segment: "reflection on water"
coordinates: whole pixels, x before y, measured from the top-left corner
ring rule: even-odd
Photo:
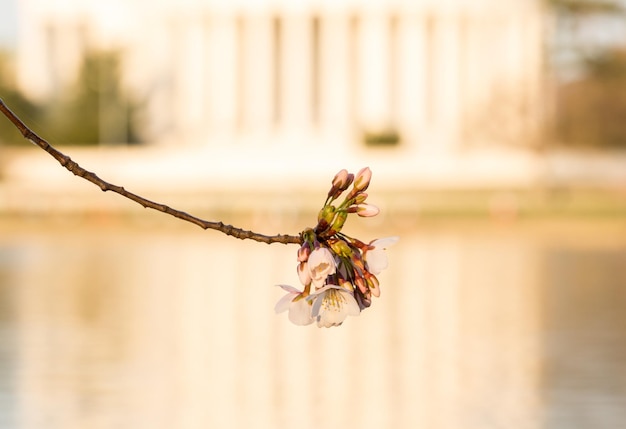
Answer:
[[[544,251],[546,268],[543,287],[544,311],[543,353],[545,362],[543,366],[544,391],[547,420],[551,427],[622,427],[626,419],[626,290],[626,241],[620,248],[604,249],[582,247],[575,249],[559,246],[552,246]]]
[[[243,242],[193,228],[142,228],[85,226],[48,231],[4,227],[0,240],[0,426],[4,428],[278,428],[551,428],[618,427],[626,418],[626,313],[626,244],[622,228],[599,228],[591,223],[564,228],[518,226],[511,228],[478,223],[469,225],[427,225],[386,230],[403,238],[390,252],[391,268],[380,276],[383,293],[370,309],[336,329],[291,326],[284,315],[274,316],[273,305],[282,294],[273,284],[297,282],[294,247]],[[373,239],[372,231],[360,231],[357,235]]]

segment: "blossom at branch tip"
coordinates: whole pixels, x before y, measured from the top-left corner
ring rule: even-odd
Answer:
[[[289,285],[277,285],[288,293],[280,299],[275,306],[275,311],[277,314],[288,310],[288,318],[294,324],[303,326],[311,324],[314,320],[311,315],[311,305],[310,301],[306,299],[307,295],[306,288],[305,291],[301,291]]]
[[[336,263],[332,253],[327,247],[320,247],[312,251],[307,262],[312,283],[317,288],[323,286],[328,276],[336,272]]]
[[[313,302],[311,312],[311,317],[317,321],[318,327],[328,327],[341,325],[348,316],[358,316],[361,310],[352,292],[340,286],[329,284],[310,295],[307,299]]]
[[[361,217],[375,217],[380,211],[376,206],[366,203],[368,195],[365,191],[369,186],[372,174],[370,168],[366,167],[358,172],[356,176],[344,170],[339,171],[334,178],[327,198],[317,216],[317,225],[313,228],[307,228],[300,233],[300,247],[297,254],[297,273],[300,281],[304,286],[303,292],[290,286],[280,285],[288,293],[275,305],[276,312],[289,311],[289,319],[295,324],[306,325],[316,322],[318,327],[340,326],[348,316],[358,316],[362,310],[371,306],[373,298],[379,297],[381,293],[379,282],[376,275],[389,266],[385,250],[398,241],[399,237],[390,237],[374,240],[368,244],[341,231],[349,215],[355,213]],[[352,185],[342,202],[332,203]]]
[[[376,275],[388,267],[388,260],[385,251],[388,247],[396,243],[400,238],[396,236],[373,240],[369,245],[367,250],[362,254],[367,264],[368,270],[371,274]]]

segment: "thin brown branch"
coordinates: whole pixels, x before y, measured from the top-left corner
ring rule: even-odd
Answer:
[[[9,119],[25,138],[29,140],[52,156],[64,167],[72,173],[96,185],[104,192],[111,191],[131,200],[143,206],[175,217],[199,226],[204,229],[211,229],[219,231],[227,235],[240,239],[249,239],[269,244],[275,243],[290,244],[300,244],[303,240],[298,236],[280,234],[272,236],[268,236],[239,228],[219,222],[207,221],[160,203],[154,202],[124,189],[123,187],[111,184],[101,179],[94,173],[86,170],[70,158],[50,145],[47,141],[40,137],[28,127],[9,108],[0,98],[0,111]]]

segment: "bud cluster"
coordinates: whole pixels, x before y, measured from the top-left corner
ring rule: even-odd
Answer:
[[[314,230],[317,236],[323,240],[335,235],[340,232],[346,220],[349,213],[356,213],[362,217],[371,217],[378,214],[379,210],[376,206],[365,203],[368,194],[364,192],[368,187],[371,179],[371,171],[367,166],[358,172],[356,176],[344,169],[335,175],[324,206],[320,211],[318,215],[318,223]],[[332,205],[352,184],[352,188],[347,194],[338,206]]]
[[[346,235],[341,232],[349,214],[354,213],[362,217],[371,217],[379,214],[379,208],[365,202],[368,195],[365,191],[368,187],[371,179],[371,170],[367,166],[354,175],[344,169],[335,175],[324,205],[318,214],[317,225],[313,228],[308,228],[301,233],[302,244],[297,253],[298,266],[296,271],[305,290],[300,291],[290,286],[280,285],[288,294],[276,304],[276,312],[289,311],[289,319],[296,324],[305,325],[315,322],[321,327],[339,326],[348,315],[355,316],[371,305],[372,298],[380,295],[379,281],[376,276],[387,266],[386,247],[398,241],[398,237],[390,237],[373,241],[368,244]],[[339,204],[338,199],[347,191],[343,199]]]

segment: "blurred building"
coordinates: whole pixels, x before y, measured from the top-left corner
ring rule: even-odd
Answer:
[[[542,2],[538,0],[387,0],[303,0],[169,1],[21,0],[19,5],[18,72],[21,89],[34,98],[44,99],[64,90],[76,78],[82,57],[89,50],[120,50],[123,60],[123,83],[130,93],[146,105],[145,138],[150,144],[173,147],[252,146],[309,147],[317,140],[347,153],[358,153],[370,146],[391,146],[401,153],[452,154],[479,146],[490,145],[532,147],[541,122],[543,50]]]

